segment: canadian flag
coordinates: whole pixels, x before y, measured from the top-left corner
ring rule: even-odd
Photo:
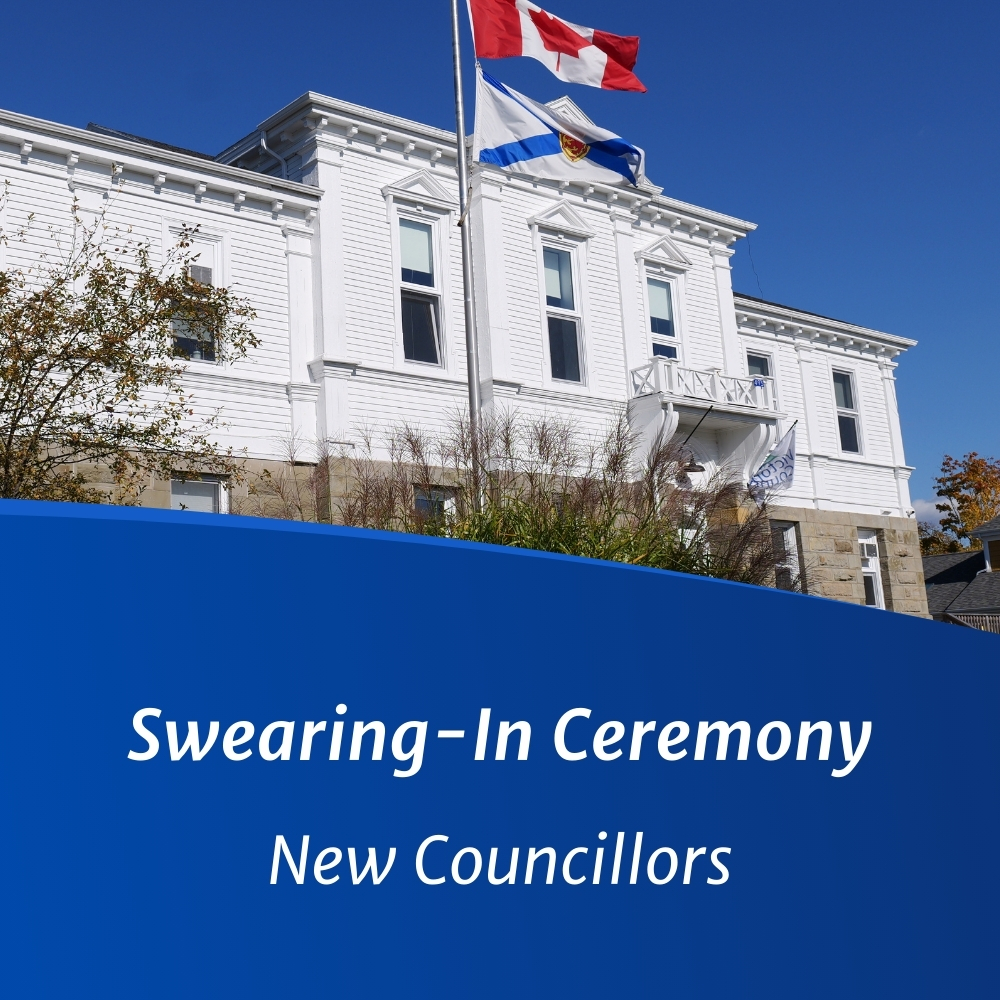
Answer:
[[[495,59],[516,56],[530,56],[542,62],[561,80],[609,89],[646,92],[646,88],[631,71],[637,59],[639,40],[638,36],[621,36],[567,22],[526,0],[469,0],[477,58]]]

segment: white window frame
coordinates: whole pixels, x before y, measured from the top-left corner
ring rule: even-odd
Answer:
[[[397,368],[410,371],[437,372],[455,370],[454,346],[450,334],[452,329],[450,275],[450,211],[418,202],[413,203],[400,199],[398,195],[391,200],[389,216],[391,229],[390,239],[393,276],[394,313],[395,323],[394,361]],[[401,298],[402,292],[409,292],[436,300],[438,347],[439,360],[437,364],[407,359],[404,351]],[[434,286],[413,284],[402,280],[402,262],[399,230],[402,219],[430,226],[432,235],[431,242]]]
[[[579,392],[589,392],[589,374],[586,329],[587,299],[584,278],[587,268],[587,239],[557,231],[538,230],[535,243],[540,310],[540,325],[542,337],[543,384],[554,391]],[[578,382],[553,378],[549,340],[548,319],[550,315],[559,318],[573,320],[577,327],[577,341],[580,378]],[[574,299],[574,309],[566,310],[548,305],[545,281],[544,248],[568,252],[570,257]]]
[[[230,489],[229,482],[227,477],[209,474],[200,474],[187,477],[187,481],[213,482],[219,486],[219,508],[218,513],[230,513]],[[173,483],[182,481],[178,478],[171,477],[170,484],[171,508],[173,510]]]
[[[857,528],[859,550],[862,568],[862,584],[866,576],[873,580],[874,595],[876,600],[875,605],[864,605],[885,610],[886,606],[881,564],[881,548],[877,530],[871,529]],[[866,546],[874,546],[874,555],[866,554]],[[867,561],[874,560],[874,567],[865,565]]]
[[[437,484],[429,486],[421,486],[414,483],[413,487],[414,497],[415,510],[419,501],[418,493],[433,493],[437,491],[442,492],[441,502],[445,519],[453,519],[457,513],[458,493],[458,487]],[[431,496],[426,499],[432,503],[437,499]]]
[[[793,587],[787,588],[788,592],[806,593],[806,584],[800,539],[800,526],[798,522],[777,519],[771,521],[772,541],[775,533],[780,533],[782,537],[782,547],[786,556],[785,562],[775,562],[775,585],[778,586],[778,571],[782,569],[789,570],[792,574]],[[786,542],[790,534],[793,545],[791,553]]]
[[[203,227],[200,220],[184,219],[173,217],[162,217],[161,262],[166,267],[169,252],[176,246],[185,226],[190,229],[198,226],[198,231],[191,238],[191,252],[198,256],[190,262],[197,266],[207,266],[212,268],[212,287],[221,288],[230,286],[229,245],[228,234],[223,230]],[[216,367],[222,364],[217,352],[216,360],[189,358],[183,359],[184,365],[207,366]]]
[[[833,363],[830,367],[830,378],[829,383],[835,419],[835,432],[838,451],[841,456],[852,458],[862,458],[865,454],[865,446],[858,374],[854,367]],[[854,418],[859,451],[854,452],[846,450],[842,447],[839,422],[839,418],[842,414]],[[836,396],[836,387],[834,381],[834,374],[845,374],[849,376],[853,396],[854,408],[850,410],[838,406]]]
[[[682,317],[684,313],[682,306],[686,273],[685,267],[645,257],[642,261],[641,278],[641,298],[643,313],[643,325],[644,339],[650,362],[656,357],[653,353],[652,348],[654,335],[651,326],[651,308],[649,303],[648,280],[652,279],[669,285],[670,289],[675,337],[663,339],[677,350],[677,359],[662,358],[666,361],[674,361],[680,365],[684,365],[684,342]]]
[[[768,376],[763,376],[773,380],[775,376],[775,366],[773,353],[767,350],[751,347],[744,345],[744,350],[743,355],[745,370],[745,374],[747,378],[756,377],[751,375],[749,369],[749,356],[752,355],[766,359],[768,366],[769,372]]]

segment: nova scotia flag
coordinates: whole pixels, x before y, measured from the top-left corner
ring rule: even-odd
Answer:
[[[509,171],[542,178],[609,185],[637,185],[643,178],[644,155],[642,150],[608,131],[570,118],[509,88],[478,69],[476,120],[473,156],[478,162],[496,165]]]

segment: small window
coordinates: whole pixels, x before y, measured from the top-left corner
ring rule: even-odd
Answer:
[[[548,316],[548,328],[552,378],[557,380],[581,382],[577,325],[574,320],[553,316]]]
[[[216,362],[216,348],[214,335],[206,334],[199,336],[190,336],[192,332],[183,321],[174,321],[174,351],[177,356],[190,360]],[[201,285],[209,286],[213,285],[213,271],[211,267],[198,265],[190,265],[187,270],[191,280]]]
[[[654,356],[659,356],[674,359],[678,358],[678,353],[676,347],[666,344],[654,342],[652,346]]]
[[[454,516],[456,509],[456,490],[448,487],[414,487],[414,508],[417,514],[421,519],[429,521],[441,521]]]
[[[434,276],[432,242],[432,229],[430,225],[419,223],[405,219],[400,219],[399,228],[401,267],[401,278],[403,282],[434,287]]]
[[[569,252],[546,247],[543,252],[545,279],[546,301],[548,306],[569,310],[575,309],[572,275],[572,260]]]
[[[839,371],[833,371],[833,379],[836,404],[838,412],[838,425],[841,449],[843,452],[860,453],[860,447],[854,389],[852,376],[849,372]]]
[[[651,332],[662,336],[675,337],[671,289],[669,283],[649,278],[647,282]]]
[[[765,378],[770,377],[770,360],[767,356],[748,353],[747,358],[748,373],[751,377],[760,378]]]
[[[171,481],[171,509],[208,513],[225,513],[226,499],[226,491],[223,481],[216,477],[202,476],[197,479],[175,479]]]
[[[882,583],[880,558],[877,531],[869,529],[858,529],[858,535],[866,606],[885,608],[884,593]]]
[[[436,365],[440,364],[440,354],[438,330],[438,299],[434,297],[401,290],[401,306],[404,354],[406,360]]]
[[[794,522],[771,521],[772,543],[775,562],[775,586],[779,589],[790,591],[805,592],[804,575],[802,568],[798,535],[798,525]]]

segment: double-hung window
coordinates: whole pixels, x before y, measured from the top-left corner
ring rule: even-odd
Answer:
[[[842,452],[860,453],[860,438],[858,428],[858,418],[855,389],[851,372],[834,370],[833,375],[834,392],[837,410],[839,437]]]
[[[766,378],[770,376],[770,361],[769,356],[749,353],[747,355],[747,366],[749,376],[753,378]]]
[[[435,365],[441,364],[441,346],[439,321],[440,307],[439,296],[431,291],[437,288],[434,263],[433,242],[433,229],[431,225],[400,217],[399,224],[399,239],[401,270],[400,301],[404,356],[406,360]]]
[[[174,352],[179,356],[190,360],[216,362],[216,346],[214,336],[208,333],[193,330],[184,320],[175,320],[173,324],[174,337],[173,335]],[[192,295],[197,297],[199,287],[207,288],[213,286],[213,267],[200,264],[189,266],[187,270],[192,284]]]
[[[571,252],[545,246],[543,250],[543,256],[548,344],[552,379],[578,383],[582,381],[582,373],[580,342],[580,319],[573,281],[573,261]]]
[[[679,357],[676,345],[676,332],[672,291],[670,283],[647,276],[647,298],[648,302],[653,356],[660,356],[673,359]]]

